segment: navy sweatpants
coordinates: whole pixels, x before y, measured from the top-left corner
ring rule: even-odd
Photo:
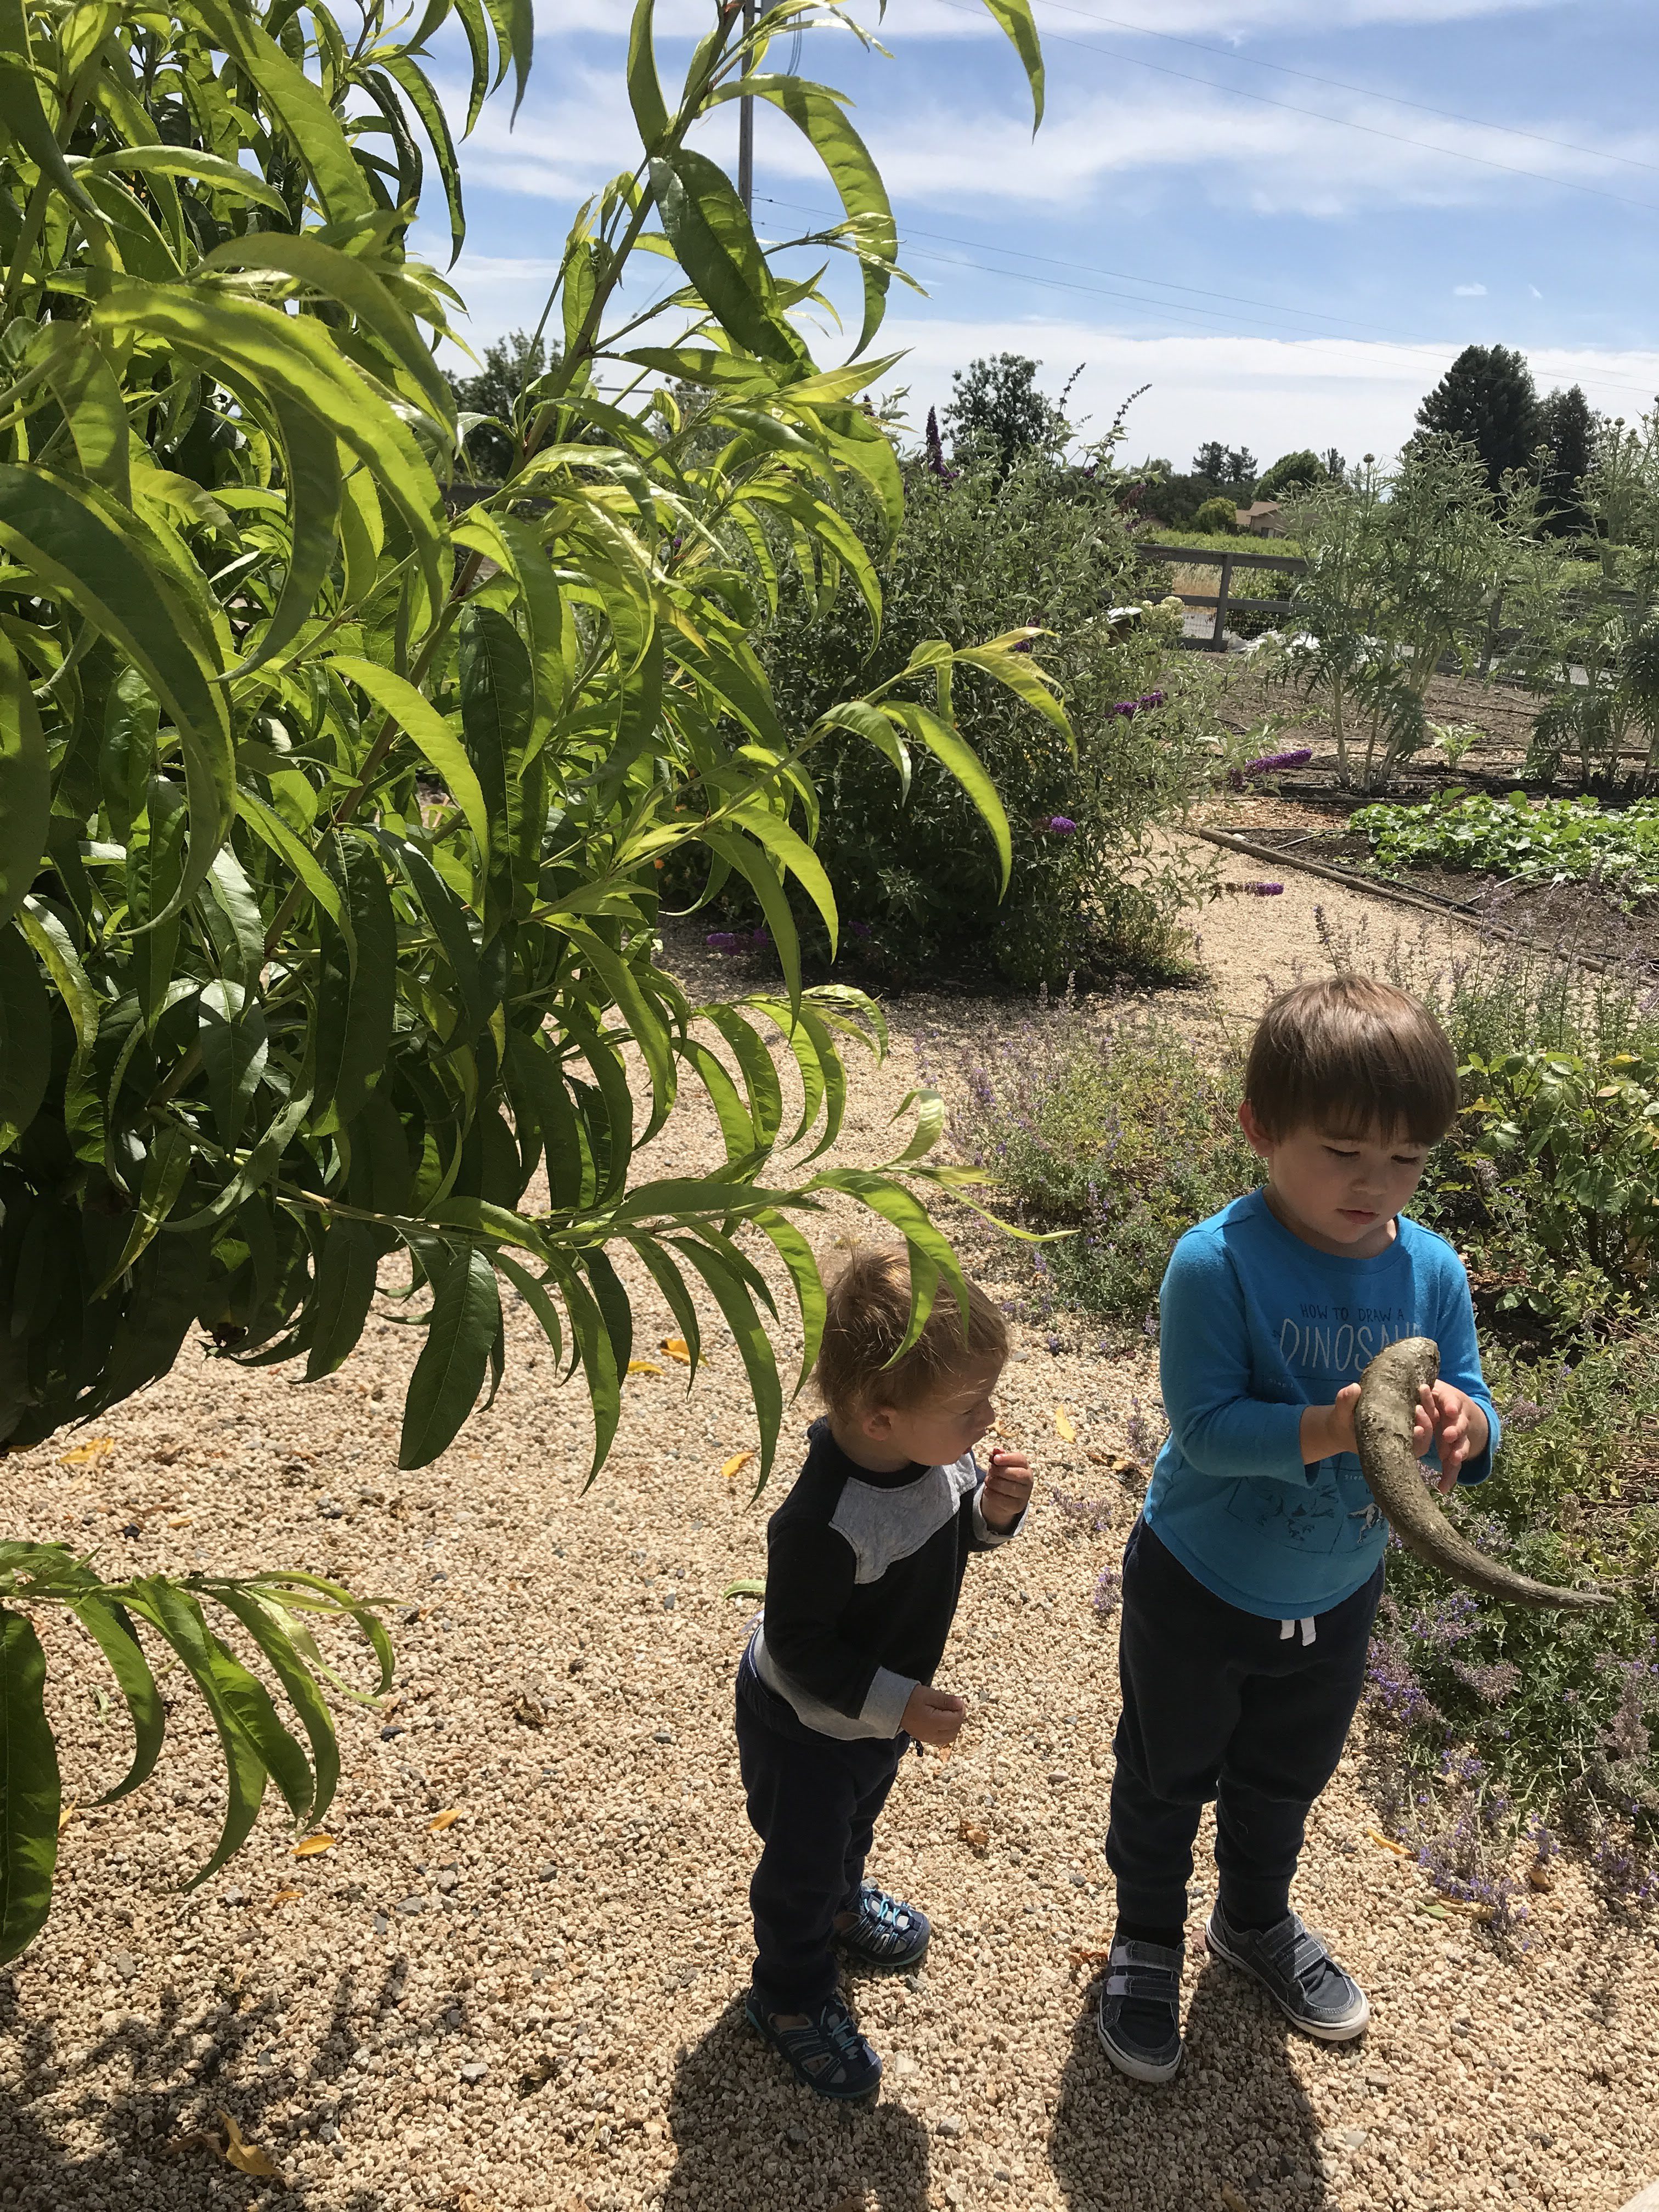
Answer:
[[[1137,1520],[1124,1553],[1120,1656],[1122,1711],[1115,1741],[1115,1764],[1106,1856],[1116,1879],[1119,1928],[1146,1939],[1176,1942],[1185,1923],[1193,1844],[1204,1803],[1217,1802],[1216,1855],[1223,1911],[1235,1927],[1268,1928],[1285,1916],[1309,1810],[1334,1772],[1362,1690],[1370,1632],[1382,1587],[1382,1565],[1362,1589],[1314,1620],[1314,1640],[1227,1604],[1192,1576],[1144,1522]]]
[[[738,1673],[736,1729],[749,1818],[764,1846],[750,1888],[757,1955],[751,1981],[764,2009],[783,2014],[815,2012],[836,1992],[838,1978],[832,1926],[836,1915],[856,1904],[875,1820],[887,1798],[909,1738],[838,1740],[805,1728],[786,1703],[759,1680],[745,1653]]]

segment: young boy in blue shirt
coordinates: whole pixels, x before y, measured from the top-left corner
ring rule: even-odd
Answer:
[[[1112,2064],[1140,2081],[1167,2081],[1181,2065],[1180,1990],[1193,1843],[1204,1802],[1215,1800],[1218,1894],[1205,1934],[1209,1952],[1254,1976],[1297,2027],[1326,2042],[1356,2038],[1370,2019],[1366,1996],[1290,1908],[1290,1890],[1310,1808],[1334,1773],[1360,1694],[1389,1534],[1358,1468],[1353,1419],[1363,1369],[1390,1341],[1425,1335],[1439,1345],[1440,1376],[1417,1409],[1415,1447],[1437,1465],[1442,1492],[1488,1474],[1499,1425],[1483,1378],[1466,1274],[1446,1242],[1401,1214],[1459,1103],[1455,1060],[1443,1031],[1422,1006],[1388,984],[1347,974],[1290,990],[1271,1004],[1252,1041],[1239,1119],[1267,1181],[1181,1237],[1161,1289],[1160,1375],[1170,1431],[1124,1557],[1120,1665],[1122,1695],[1106,1856],[1116,1879],[1118,1917],[1097,2021]]]

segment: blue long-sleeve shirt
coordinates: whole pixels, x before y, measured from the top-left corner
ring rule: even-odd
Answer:
[[[1275,1218],[1259,1188],[1188,1231],[1176,1245],[1161,1291],[1160,1378],[1171,1432],[1159,1455],[1143,1513],[1163,1542],[1198,1579],[1230,1605],[1280,1620],[1316,1615],[1340,1603],[1370,1579],[1389,1535],[1352,1453],[1304,1466],[1298,1437],[1304,1408],[1330,1404],[1387,1344],[1411,1336],[1431,1337],[1440,1347],[1440,1375],[1481,1406],[1491,1428],[1487,1450],[1465,1462],[1460,1480],[1475,1483],[1488,1474],[1500,1427],[1482,1372],[1466,1273],[1445,1240],[1402,1216],[1389,1249],[1372,1258],[1342,1258],[1310,1247]]]

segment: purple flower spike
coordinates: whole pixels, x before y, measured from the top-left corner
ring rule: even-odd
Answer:
[[[738,951],[745,940],[738,933],[725,931],[709,932],[706,937],[706,943],[712,949],[723,954],[730,954]]]
[[[1075,835],[1078,825],[1073,818],[1057,814],[1050,817],[1043,827],[1048,835],[1063,837]]]
[[[1115,704],[1112,711],[1115,714],[1127,718],[1133,718],[1139,710],[1141,702],[1138,701],[1121,701]]]
[[[772,940],[769,930],[763,925],[756,927],[750,933],[750,943],[758,948],[764,948],[771,945]]]
[[[848,925],[848,930],[853,936],[861,939],[869,939],[873,933],[872,925],[866,921],[853,921]]]
[[[1150,710],[1160,707],[1164,703],[1166,696],[1162,690],[1152,690],[1140,698],[1137,705],[1143,710]]]
[[[1243,888],[1249,894],[1262,897],[1268,897],[1282,895],[1285,887],[1282,883],[1262,880],[1252,880],[1245,884]]]
[[[1259,757],[1245,764],[1239,773],[1245,777],[1268,774],[1306,765],[1311,759],[1311,748],[1298,748]]]

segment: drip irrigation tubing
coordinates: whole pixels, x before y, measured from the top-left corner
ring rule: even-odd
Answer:
[[[1540,941],[1535,935],[1480,915],[1480,900],[1461,903],[1427,892],[1408,890],[1370,874],[1308,858],[1297,858],[1291,849],[1273,848],[1232,831],[1194,825],[1192,832],[1221,848],[1277,866],[1297,869],[1360,892],[1467,925],[1485,934],[1498,936],[1524,948],[1607,975],[1636,965],[1650,972],[1659,970],[1659,963],[1639,958],[1626,961]]]

